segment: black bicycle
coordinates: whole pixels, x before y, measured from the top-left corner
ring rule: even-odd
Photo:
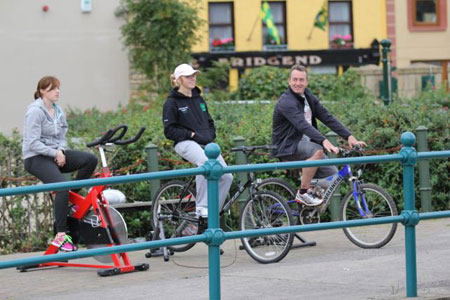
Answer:
[[[195,210],[196,206],[195,191],[195,177],[191,177],[188,181],[173,180],[160,187],[152,204],[152,219],[154,231],[153,237],[164,239],[200,234],[207,228],[207,220],[196,216]],[[290,209],[285,200],[275,192],[260,189],[258,182],[253,172],[249,172],[249,179],[243,184],[238,186],[236,193],[232,197],[227,199],[220,213],[221,217],[235,203],[238,198],[248,188],[249,195],[240,213],[239,224],[239,230],[246,230],[289,226],[295,224]],[[287,255],[293,242],[294,233],[278,234],[244,238],[241,239],[243,247],[252,258],[261,263],[271,263],[280,261]],[[269,150],[272,146],[245,146],[230,149],[233,152],[242,151],[248,160],[249,156],[257,150]],[[169,261],[169,253],[185,251],[191,248],[195,244],[186,244],[162,248],[165,260]]]

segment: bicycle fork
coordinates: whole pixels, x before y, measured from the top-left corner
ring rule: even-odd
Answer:
[[[349,180],[352,182],[353,192],[353,197],[360,215],[363,218],[372,218],[373,216],[371,212],[368,207],[368,204],[367,204],[365,192],[361,189],[360,185],[360,181],[355,177],[353,177]]]

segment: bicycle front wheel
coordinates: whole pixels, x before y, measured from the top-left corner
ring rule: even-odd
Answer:
[[[361,184],[360,189],[361,193],[356,201],[353,195],[353,191],[350,192],[344,197],[341,208],[341,217],[343,221],[370,218],[375,218],[391,216],[395,216],[399,214],[392,198],[387,191],[376,185],[372,184]],[[351,242],[362,248],[379,248],[387,244],[393,237],[397,228],[397,223],[388,223],[378,225],[362,226],[343,228],[344,233]],[[363,217],[358,209],[359,205],[365,212],[363,196],[367,205],[367,211]]]
[[[259,191],[250,196],[245,204],[242,211],[239,224],[241,230],[247,230],[268,228],[281,227],[293,225],[293,220],[290,209],[286,202],[278,194],[268,191]],[[277,262],[283,259],[289,251],[293,243],[294,233],[289,233],[285,234],[278,234],[241,238],[243,246],[249,255],[257,261],[264,264]]]
[[[152,203],[152,220],[155,233],[159,228],[159,232],[164,231],[164,237],[167,239],[197,234],[198,228],[198,222],[196,221],[195,211],[196,207],[195,196],[195,192],[187,186],[187,183],[179,180],[173,180],[161,187]],[[183,245],[169,246],[168,248],[173,251],[178,252],[186,251],[193,247],[196,244],[192,243]]]
[[[296,225],[300,225],[301,223],[300,212],[302,208],[295,200],[296,193],[297,191],[293,188],[292,188],[290,184],[284,180],[279,178],[267,178],[260,181],[257,186],[258,190],[272,191],[281,196],[286,201],[290,208]]]

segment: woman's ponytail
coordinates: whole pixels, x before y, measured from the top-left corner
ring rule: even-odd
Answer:
[[[175,78],[175,75],[173,74],[171,74],[170,79],[172,87],[174,87],[178,86],[178,84]]]
[[[34,98],[35,100],[41,97],[39,90],[37,90],[34,94]]]

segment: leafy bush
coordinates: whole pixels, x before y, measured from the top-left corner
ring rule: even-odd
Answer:
[[[252,69],[241,77],[239,84],[239,88],[238,93],[239,99],[251,99],[266,100],[270,99],[275,100],[287,89],[288,85],[289,69],[285,69],[269,66],[264,66]],[[309,89],[323,100],[333,101],[345,98],[358,99],[362,99],[369,94],[367,89],[360,84],[359,75],[351,69],[340,76],[332,74],[319,74],[309,73]]]
[[[14,196],[8,196],[0,198],[0,254],[5,254],[17,251],[27,252],[42,249],[52,234],[52,208],[48,193],[39,193]],[[23,161],[21,157],[21,146],[22,138],[17,131],[13,131],[11,137],[5,137],[0,132],[0,188],[6,188],[36,184],[37,180],[25,172],[23,168]]]
[[[189,62],[191,59],[190,55],[192,46],[198,39],[195,33],[202,21],[198,16],[196,9],[195,2],[191,1],[188,3],[184,1],[172,0],[160,0],[156,1],[142,0],[122,0],[120,8],[116,10],[116,15],[121,17],[125,20],[125,24],[121,28],[125,46],[128,48],[132,64],[135,69],[144,74],[153,81],[146,87],[152,91],[166,91],[170,86],[169,76],[174,67],[183,62]]]

